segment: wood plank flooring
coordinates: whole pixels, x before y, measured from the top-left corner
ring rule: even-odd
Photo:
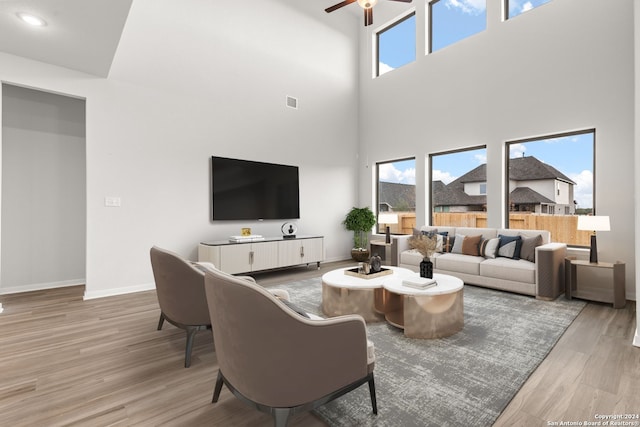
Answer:
[[[156,330],[159,311],[154,291],[83,301],[83,286],[0,296],[4,311],[0,316],[0,426],[241,426],[272,426],[271,418],[244,405],[224,389],[218,404],[210,404],[217,365],[211,332],[197,334],[190,369],[183,368],[185,337],[184,332],[166,323],[162,331]],[[631,345],[635,327],[635,302],[628,302],[624,309],[616,310],[605,304],[589,304],[567,331],[547,358],[533,374],[496,422],[494,426],[546,426],[553,421],[595,421],[594,414],[623,414],[640,412],[640,349]],[[319,271],[313,266],[259,274],[255,278],[264,286],[317,276],[329,270],[352,263],[324,263]],[[308,412],[295,416],[290,426],[321,427],[327,425]],[[381,395],[379,405],[385,405]]]

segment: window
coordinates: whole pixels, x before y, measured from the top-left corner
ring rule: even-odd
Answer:
[[[415,13],[411,13],[385,28],[376,34],[377,57],[376,70],[376,77],[414,61],[416,58],[416,28]]]
[[[487,192],[486,179],[486,147],[476,147],[463,150],[430,155],[431,191],[430,203],[431,207],[431,219],[430,224],[436,226],[453,226],[476,227],[482,228],[487,226],[486,208],[486,196]]]
[[[429,53],[433,52],[473,35],[486,29],[486,0],[436,0],[429,3],[429,19],[430,23],[429,28]]]
[[[377,228],[380,233],[384,233],[388,225],[392,234],[411,234],[416,225],[415,212],[416,189],[415,180],[415,158],[410,158],[386,162],[377,163],[376,167],[377,173],[377,186],[378,218],[384,217],[387,222],[383,223],[379,222]]]
[[[516,229],[542,229],[550,231],[552,240],[574,246],[589,246],[590,238],[588,232],[577,231],[577,216],[594,214],[594,162],[595,130],[583,131],[510,142],[507,143],[508,152],[507,167],[508,182],[506,186],[508,205],[508,227]]]
[[[549,2],[551,0],[505,0],[505,19],[509,19],[535,8],[541,5]]]

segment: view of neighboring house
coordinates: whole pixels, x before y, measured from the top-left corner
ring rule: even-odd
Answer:
[[[574,189],[575,182],[554,167],[544,163],[532,156],[509,159],[509,199],[511,211],[541,214],[570,215],[575,214]],[[433,206],[435,212],[459,212],[486,211],[486,163],[470,171],[447,185],[440,181],[433,181],[432,188]]]
[[[415,184],[404,184],[380,181],[378,190],[379,192],[379,212],[415,212],[415,208],[416,204],[415,199]]]

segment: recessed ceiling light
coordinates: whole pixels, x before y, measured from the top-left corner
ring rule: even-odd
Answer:
[[[33,26],[46,26],[47,24],[45,20],[37,16],[27,13],[19,12],[21,13],[17,13],[17,16],[23,21]]]

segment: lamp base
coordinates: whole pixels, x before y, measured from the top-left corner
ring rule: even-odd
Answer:
[[[590,263],[598,263],[597,242],[595,233],[591,235],[590,246]]]
[[[386,226],[386,235],[385,242],[386,244],[390,244],[391,242],[390,230],[390,226]]]

